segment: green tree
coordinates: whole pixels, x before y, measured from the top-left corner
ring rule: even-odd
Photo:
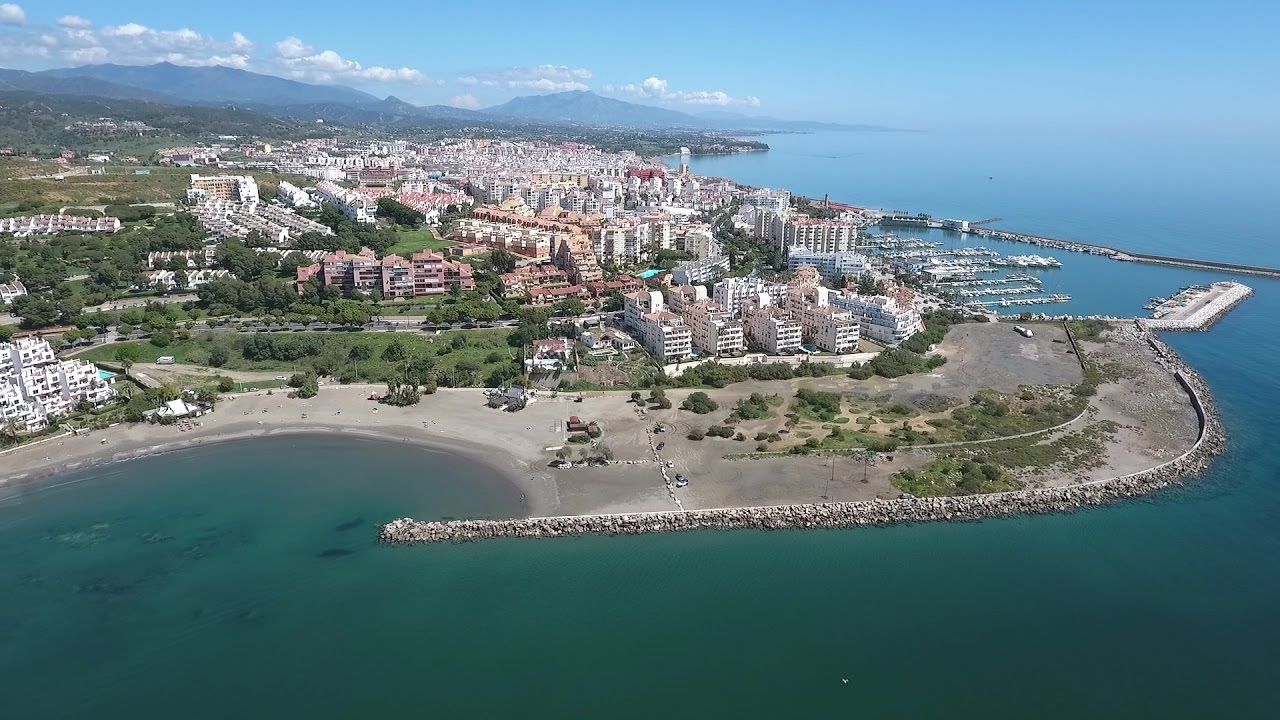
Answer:
[[[138,348],[133,345],[121,345],[115,349],[114,357],[121,366],[126,377],[128,377],[130,369],[136,362],[140,354]]]
[[[695,391],[688,396],[682,403],[681,408],[699,414],[707,414],[718,409],[719,405],[704,392],[700,391]]]
[[[407,356],[407,352],[404,346],[399,339],[395,339],[389,344],[384,349],[381,355],[381,359],[390,362],[399,362],[404,360]]]

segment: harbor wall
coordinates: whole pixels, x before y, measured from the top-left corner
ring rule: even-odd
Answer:
[[[1280,278],[1280,269],[1253,265],[1202,260],[1128,251],[1106,246],[1060,239],[1027,233],[989,228],[974,228],[963,230],[948,227],[940,221],[898,217],[885,217],[878,220],[875,224],[886,227],[902,227],[926,229],[944,229],[971,235],[1027,244],[1055,249],[1105,256],[1115,260],[1174,266]]]
[[[1157,466],[1128,475],[1062,487],[1040,488],[980,495],[679,511],[529,518],[505,520],[469,520],[427,522],[404,518],[385,524],[378,534],[381,542],[395,545],[474,541],[503,538],[552,538],[592,534],[631,535],[659,532],[742,529],[763,530],[806,529],[836,529],[940,521],[975,521],[990,518],[1068,512],[1143,495],[1182,483],[1182,479],[1204,472],[1225,449],[1225,438],[1218,414],[1204,380],[1162,341],[1149,333],[1146,339],[1189,397],[1198,417],[1199,431],[1193,446],[1178,457]]]
[[[1147,330],[1205,332],[1241,303],[1253,294],[1252,288],[1237,283],[1223,295],[1184,320],[1146,319],[1137,321],[1141,328]]]

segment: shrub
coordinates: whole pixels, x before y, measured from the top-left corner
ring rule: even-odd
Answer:
[[[225,393],[234,391],[236,386],[235,382],[231,377],[221,376],[218,380],[217,388],[219,392]]]
[[[704,392],[700,391],[695,391],[688,396],[682,403],[681,408],[699,414],[707,414],[718,409],[719,405]]]
[[[695,428],[688,433],[687,438],[694,441],[699,441],[703,440],[704,436],[704,431]]]
[[[210,366],[217,367],[221,367],[229,361],[230,357],[229,351],[224,347],[220,345],[216,345],[211,349],[208,362]]]
[[[824,422],[831,422],[838,416],[841,410],[841,400],[838,394],[813,390],[801,387],[795,394],[801,408]]]
[[[848,374],[850,378],[858,380],[866,380],[872,377],[876,373],[870,364],[863,363],[851,367]]]
[[[718,437],[725,438],[733,437],[734,432],[731,428],[721,425],[713,425],[707,429],[706,434]]]

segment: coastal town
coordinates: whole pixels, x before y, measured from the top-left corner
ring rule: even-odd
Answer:
[[[1161,364],[1166,352],[1149,334],[1151,329],[1204,329],[1250,294],[1242,284],[1192,288],[1160,304],[1155,321],[1051,317],[1029,308],[1071,299],[1043,288],[1058,259],[938,244],[895,233],[904,216],[695,174],[689,149],[663,159],[582,144],[457,138],[430,142],[325,138],[275,143],[228,141],[162,149],[152,170],[186,179],[180,197],[123,205],[86,206],[0,220],[10,250],[0,259],[10,319],[0,351],[0,419],[8,438],[5,475],[13,481],[167,448],[280,432],[341,431],[423,442],[483,456],[516,478],[533,516],[588,515],[983,495],[1072,487],[1161,467],[1199,448],[1212,419]],[[1122,377],[1143,377],[1153,403],[1135,404],[1116,389]],[[393,541],[448,537],[408,523],[391,532]],[[33,259],[60,244],[70,253],[54,268]],[[1057,449],[1033,464],[1024,457],[1037,442]],[[979,225],[943,220],[948,231],[980,234]],[[80,160],[66,152],[56,160],[71,173]],[[1012,442],[1028,445],[1018,453],[989,451]],[[129,261],[105,249],[127,241]]]

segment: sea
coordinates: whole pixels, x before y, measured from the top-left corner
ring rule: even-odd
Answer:
[[[1162,717],[1277,717],[1280,694],[1280,447],[1275,441],[1280,283],[1239,277],[1257,293],[1205,334],[1169,334],[1168,341],[1204,375],[1224,415],[1230,450],[1207,474],[1150,497],[1065,515],[843,531],[715,532],[390,548],[376,544],[376,526],[387,519],[502,516],[519,508],[518,493],[488,468],[451,454],[355,437],[275,437],[200,448],[87,470],[0,495],[0,718],[455,717]],[[1002,218],[994,226],[1165,254],[1280,266],[1269,215],[1279,194],[1276,150],[1233,139],[1163,139],[1152,133],[1097,139],[1068,130],[1038,138],[994,133],[823,133],[768,136],[769,152],[693,159],[693,171],[866,206],[972,219]],[[1054,254],[1064,266],[1041,277],[1075,299],[1061,311],[1135,315],[1150,297],[1230,275],[1138,265],[934,233],[941,242],[981,244],[1006,253]]]

